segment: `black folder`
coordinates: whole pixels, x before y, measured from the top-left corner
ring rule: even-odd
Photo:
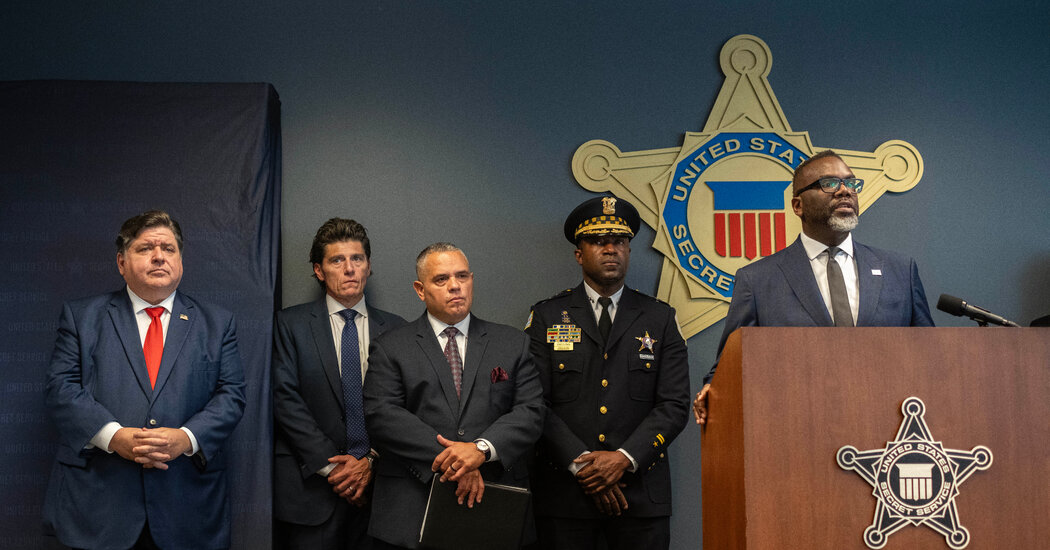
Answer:
[[[520,545],[531,495],[527,489],[511,486],[486,482],[482,502],[474,504],[473,508],[458,504],[456,494],[457,482],[438,482],[439,475],[434,475],[431,484],[429,497],[420,534],[420,544],[428,550],[517,550]]]

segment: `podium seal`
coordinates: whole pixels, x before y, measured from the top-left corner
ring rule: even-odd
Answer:
[[[908,525],[925,525],[942,534],[950,548],[958,550],[967,547],[970,538],[968,530],[960,524],[955,498],[959,493],[959,486],[977,470],[987,470],[994,460],[991,451],[980,445],[968,451],[945,449],[940,441],[934,441],[924,418],[925,404],[918,397],[908,397],[901,406],[904,417],[895,439],[881,449],[862,451],[848,445],[839,449],[836,457],[838,465],[845,470],[853,470],[872,486],[877,502],[873,523],[863,533],[864,542],[871,549],[880,549],[885,545],[889,535]]]

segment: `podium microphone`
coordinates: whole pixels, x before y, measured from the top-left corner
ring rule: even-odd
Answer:
[[[961,299],[947,294],[941,294],[937,304],[937,309],[955,316],[966,316],[977,322],[981,326],[985,326],[990,323],[992,324],[1010,327],[1017,327],[1021,326],[1013,322],[979,307],[972,305]]]

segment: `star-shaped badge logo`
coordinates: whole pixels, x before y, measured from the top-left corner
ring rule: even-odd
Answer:
[[[942,534],[950,548],[958,550],[968,546],[970,536],[968,530],[960,524],[955,498],[959,493],[959,486],[977,470],[987,470],[994,460],[991,451],[980,445],[968,451],[944,449],[942,442],[934,441],[924,419],[925,405],[918,397],[908,397],[901,406],[904,417],[894,441],[888,442],[884,448],[860,452],[855,447],[847,445],[839,449],[836,459],[841,468],[854,471],[872,486],[877,502],[873,523],[864,532],[864,542],[869,548],[880,549],[885,545],[889,535],[909,524],[916,525],[924,524]]]
[[[640,341],[641,345],[638,351],[642,351],[647,350],[652,353],[654,353],[653,346],[658,340],[651,338],[647,331],[645,331],[645,335],[642,337],[634,337]]]

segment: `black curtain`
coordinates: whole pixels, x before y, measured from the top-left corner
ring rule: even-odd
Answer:
[[[30,81],[0,83],[0,503],[0,547],[14,550],[59,547],[55,539],[41,535],[41,506],[57,439],[43,405],[43,385],[63,301],[122,288],[124,284],[116,268],[114,241],[121,221],[151,208],[165,209],[180,223],[184,234],[184,276],[179,290],[232,310],[236,316],[240,350],[248,383],[246,411],[229,445],[234,548],[270,548],[272,427],[269,375],[273,311],[278,303],[281,165],[280,104],[276,91],[268,84],[214,84]]]

